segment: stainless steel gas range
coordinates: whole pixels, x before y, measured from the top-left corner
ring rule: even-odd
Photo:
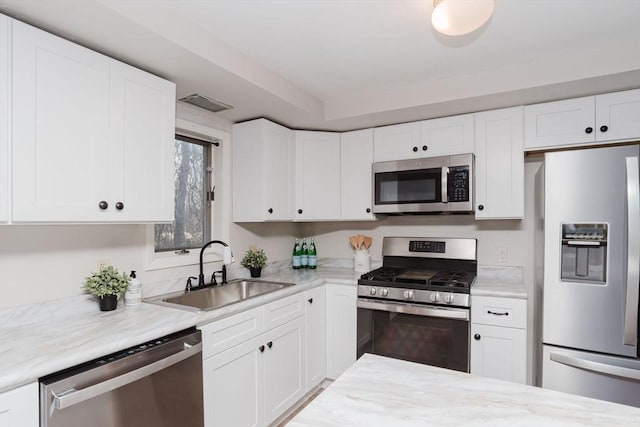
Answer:
[[[357,353],[358,358],[366,352],[465,372],[469,372],[469,346],[470,290],[477,274],[477,241],[473,239],[385,237],[383,241],[383,266],[370,272],[363,274],[358,282],[358,330]]]

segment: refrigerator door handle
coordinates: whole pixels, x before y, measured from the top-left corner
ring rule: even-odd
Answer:
[[[623,341],[624,345],[637,345],[638,337],[638,313],[640,285],[640,189],[640,176],[638,164],[638,157],[626,157],[627,209],[627,251],[628,259],[627,263],[626,298],[624,329],[624,336]]]
[[[640,381],[640,370],[637,370],[619,366],[611,365],[599,362],[584,359],[559,353],[551,352],[550,355],[550,359],[555,362],[569,366],[594,372],[633,380]]]

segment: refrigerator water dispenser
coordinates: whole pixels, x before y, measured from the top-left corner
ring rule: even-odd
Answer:
[[[608,225],[600,223],[579,224],[571,223],[562,225],[561,276],[562,281],[583,282],[598,284],[606,284],[606,261],[607,233]]]

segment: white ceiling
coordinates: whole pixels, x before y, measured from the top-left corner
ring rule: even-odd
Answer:
[[[496,0],[495,12],[489,23],[471,35],[451,39],[434,32],[429,24],[432,0],[110,0],[98,1],[38,0],[0,0],[0,11],[175,81],[179,97],[197,92],[234,106],[234,109],[217,114],[234,122],[263,116],[297,128],[344,130],[632,88],[640,85],[640,0]]]

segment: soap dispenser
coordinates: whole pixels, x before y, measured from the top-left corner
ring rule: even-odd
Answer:
[[[142,300],[142,295],[141,282],[137,277],[135,271],[131,271],[129,283],[126,291],[124,297],[126,306],[130,306],[140,304]]]

